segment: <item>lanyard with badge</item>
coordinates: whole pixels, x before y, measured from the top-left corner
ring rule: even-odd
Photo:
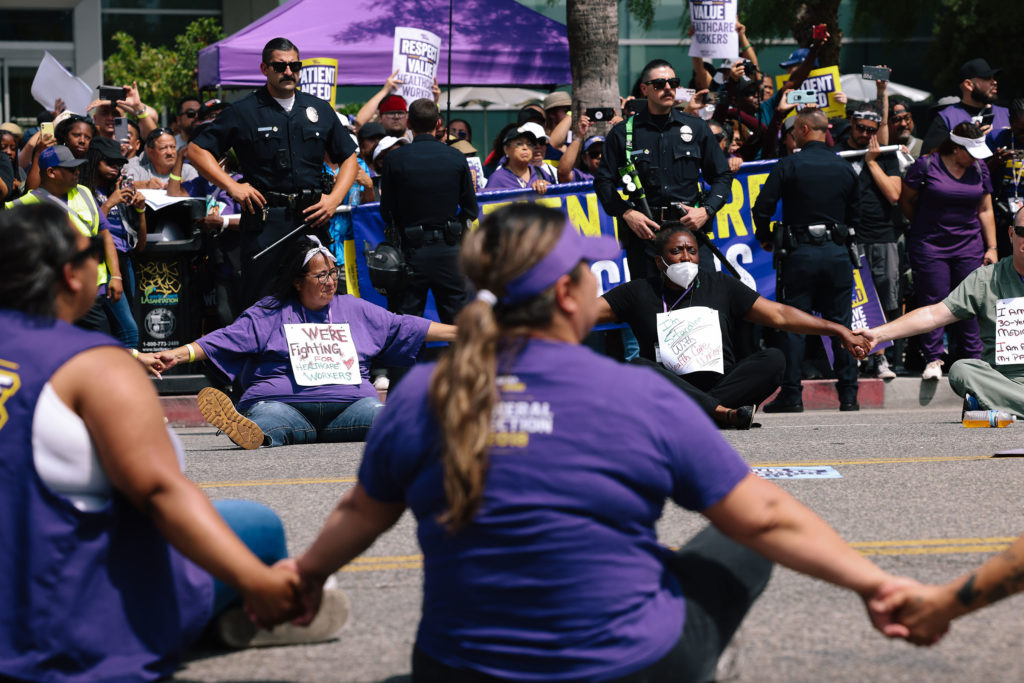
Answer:
[[[1020,195],[1020,183],[1024,174],[1024,150],[1018,153],[1015,147],[1015,139],[1011,131],[1011,156],[1007,162],[1010,172],[1010,179],[1013,187],[1011,196],[1007,197],[1011,216],[1015,216],[1018,211],[1024,206],[1024,199]]]
[[[657,361],[677,375],[685,375],[696,372],[715,372],[724,375],[724,360],[720,319],[717,311],[711,307],[699,306],[673,310],[696,285],[696,281],[690,284],[679,298],[669,308],[662,294],[663,312],[656,315],[656,326],[658,338],[658,345],[655,351]]]

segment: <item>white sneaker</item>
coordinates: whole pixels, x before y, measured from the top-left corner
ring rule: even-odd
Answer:
[[[877,367],[877,377],[883,379],[892,379],[896,378],[896,373],[891,369],[887,360],[884,355],[881,355]]]
[[[934,360],[927,364],[922,374],[922,380],[939,380],[942,376],[942,372],[943,360]]]

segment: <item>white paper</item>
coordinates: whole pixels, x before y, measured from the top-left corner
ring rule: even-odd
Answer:
[[[466,158],[473,177],[475,191],[479,192],[485,188],[487,181],[480,159],[476,156],[466,157]]]
[[[718,312],[708,307],[690,307],[657,315],[657,324],[659,359],[662,364],[677,375],[682,375],[705,371],[724,373],[724,364],[722,344],[722,336]]]
[[[66,109],[77,114],[86,115],[86,109],[93,98],[93,90],[84,81],[74,76],[64,68],[56,58],[48,52],[44,52],[44,56],[39,65],[31,87],[31,93],[34,99],[47,110],[52,111],[58,98],[64,101]]]
[[[738,38],[735,27],[737,12],[736,0],[690,0],[691,23],[695,31],[691,38],[689,57],[736,59],[739,55]]]
[[[356,348],[352,339],[349,324],[326,324],[304,323],[284,325],[290,361],[295,381],[302,386],[339,385],[359,385],[362,381]]]
[[[418,99],[433,99],[432,86],[437,72],[441,41],[440,37],[428,31],[409,27],[395,27],[395,34],[392,71],[398,71],[396,78],[403,83],[396,92],[409,104]]]
[[[160,189],[138,188],[137,192],[141,192],[146,199],[146,205],[154,210],[158,210],[177,203],[190,200],[192,198],[187,196],[183,197],[169,196],[166,190]]]
[[[1024,297],[998,299],[996,307],[995,354],[996,365],[1024,364]]]

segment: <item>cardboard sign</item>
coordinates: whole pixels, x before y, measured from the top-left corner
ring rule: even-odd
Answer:
[[[694,29],[689,50],[690,57],[735,59],[739,54],[736,28],[737,6],[735,0],[690,0],[691,25]]]
[[[995,359],[997,365],[1024,364],[1024,297],[998,299],[996,306]]]
[[[344,384],[359,385],[362,381],[356,348],[352,339],[349,324],[316,323],[284,324],[290,362],[295,380],[300,386],[314,386]]]
[[[716,310],[706,307],[692,307],[657,314],[658,349],[660,362],[667,368],[678,375],[683,375],[705,371],[724,373],[724,366],[720,320]]]
[[[395,27],[395,33],[392,70],[398,72],[397,79],[403,83],[396,91],[410,104],[417,99],[433,99],[432,86],[437,72],[441,41],[440,37],[428,31],[406,27]]]
[[[830,118],[846,118],[846,105],[837,101],[834,94],[842,91],[838,66],[830,66],[812,70],[800,86],[801,89],[813,90],[818,93],[818,107]],[[777,91],[781,91],[783,86],[789,78],[789,74],[783,74],[775,77]],[[804,105],[798,105],[785,117],[788,118],[804,107]]]
[[[336,101],[338,64],[336,59],[318,57],[302,59],[299,88],[302,92],[313,95],[330,103],[333,110]]]

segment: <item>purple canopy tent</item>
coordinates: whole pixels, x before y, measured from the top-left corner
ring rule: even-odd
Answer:
[[[282,35],[297,45],[304,57],[335,57],[338,61],[338,84],[356,86],[381,85],[391,72],[394,30],[397,25],[429,30],[443,39],[437,79],[444,86],[447,77],[449,0],[399,0],[385,4],[377,0],[350,0],[344,4],[333,0],[291,0],[233,35],[199,51],[198,82],[200,87],[260,86],[265,82],[259,70],[262,48],[268,40]],[[455,0],[453,23],[451,85],[479,85],[554,86],[571,82],[567,34],[565,26],[511,0]]]

